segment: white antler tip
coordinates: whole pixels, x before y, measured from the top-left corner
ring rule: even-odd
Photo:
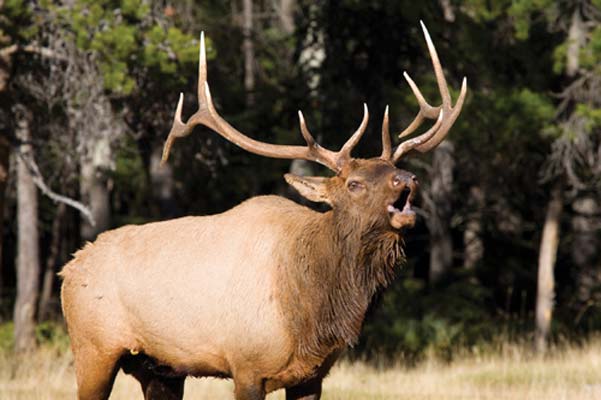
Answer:
[[[367,116],[369,112],[368,111],[368,107],[366,103],[364,101],[363,106],[365,116],[366,114]]]
[[[201,31],[200,36],[200,57],[203,58],[206,56],[205,41],[204,35],[204,31]]]
[[[385,116],[387,117],[389,113],[389,105],[386,105],[385,112]]]
[[[423,21],[420,20],[420,24],[428,46],[430,48],[434,47],[428,30],[423,22]]]
[[[301,110],[298,110],[298,115],[299,119],[303,124],[304,122],[304,118],[303,114]]]

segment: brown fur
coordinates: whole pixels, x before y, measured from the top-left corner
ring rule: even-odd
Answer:
[[[333,210],[319,213],[280,197],[266,196],[253,198],[222,214],[204,217],[190,217],[138,226],[126,226],[103,234],[92,244],[88,243],[63,270],[62,302],[74,353],[80,399],[107,399],[117,369],[121,367],[140,381],[145,398],[181,398],[185,375],[229,377],[235,379],[235,399],[263,399],[267,392],[286,387],[289,399],[319,399],[321,382],[342,349],[356,342],[366,311],[375,292],[390,283],[397,265],[403,261],[400,230],[392,228],[386,206],[394,202],[414,178],[384,160],[355,160],[337,176],[329,179],[286,177],[306,197],[328,202]],[[407,183],[398,187],[391,184],[393,177],[401,178]],[[360,189],[351,188],[351,181],[360,183]]]

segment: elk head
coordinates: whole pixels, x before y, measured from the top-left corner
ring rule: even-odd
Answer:
[[[189,135],[195,125],[204,125],[245,150],[260,155],[276,158],[309,160],[324,165],[336,174],[332,177],[302,177],[286,173],[285,178],[302,196],[312,201],[328,203],[336,213],[341,213],[356,220],[362,215],[372,226],[376,224],[385,229],[397,230],[415,225],[415,214],[411,207],[411,202],[415,196],[418,186],[415,174],[394,167],[403,155],[414,149],[421,152],[426,152],[437,146],[445,137],[458,116],[464,103],[467,87],[464,77],[456,105],[452,105],[451,98],[440,62],[435,48],[424,24],[420,21],[429,51],[443,104],[432,107],[425,99],[417,86],[405,71],[404,76],[417,99],[420,109],[411,124],[398,135],[400,139],[411,134],[427,119],[435,120],[433,126],[424,133],[401,143],[393,150],[389,130],[388,106],[384,114],[382,128],[382,153],[378,158],[362,159],[351,157],[351,151],[357,145],[367,126],[369,114],[365,103],[362,122],[347,142],[336,152],[323,148],[317,143],[307,127],[303,114],[299,111],[300,130],[307,146],[278,145],[256,141],[237,130],[221,117],[215,109],[207,81],[207,73],[204,34],[201,32],[198,90],[199,109],[184,123],[181,118],[184,94],[180,95],[172,127],[164,147],[162,163],[166,162],[174,139]]]

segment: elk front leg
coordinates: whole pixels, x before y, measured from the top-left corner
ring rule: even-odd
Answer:
[[[286,388],[286,400],[318,400],[321,398],[322,384],[323,378],[318,377],[289,388]]]
[[[264,385],[261,379],[251,378],[253,379],[247,379],[234,377],[235,389],[235,400],[264,400],[266,395]]]

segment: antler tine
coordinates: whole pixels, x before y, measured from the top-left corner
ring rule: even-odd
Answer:
[[[465,77],[463,80],[460,94],[454,107],[452,101],[442,67],[436,50],[427,29],[422,21],[420,23],[426,40],[442,101],[440,106],[433,107],[427,102],[418,87],[408,74],[405,71],[403,74],[418,102],[420,110],[409,126],[398,135],[401,138],[414,132],[423,122],[425,118],[432,119],[438,118],[436,123],[425,133],[413,139],[404,142],[399,145],[395,151],[393,157],[394,162],[398,161],[402,155],[413,149],[423,152],[428,151],[437,146],[444,138],[452,126],[461,111],[467,91],[467,82]]]
[[[426,142],[432,138],[437,132],[440,128],[443,122],[444,114],[444,110],[441,109],[438,118],[436,122],[429,130],[415,138],[402,142],[395,150],[394,154],[392,158],[393,164],[397,162],[400,158],[410,150]]]
[[[180,95],[171,129],[164,146],[161,162],[162,166],[168,159],[171,148],[175,139],[189,135],[192,131],[193,127],[198,124],[195,119],[196,114],[191,117],[186,123],[183,123],[181,116],[182,116],[182,112],[184,96],[181,92]],[[199,57],[198,80],[198,86],[197,90],[199,107],[198,113],[207,106],[207,102],[205,94],[205,86],[207,77],[206,52],[204,36],[204,31],[200,34]]]
[[[369,114],[367,105],[365,102],[363,105],[363,117],[362,121],[360,125],[353,134],[342,147],[338,154],[338,161],[339,167],[350,159],[350,155],[353,148],[357,145],[361,138],[364,133],[368,123],[369,118]]]
[[[451,107],[451,99],[446,80],[444,74],[437,52],[427,29],[425,25],[421,19],[420,24],[422,28],[423,33],[425,37],[428,48],[434,69],[442,99],[443,107]]]
[[[316,143],[314,138],[308,129],[303,115],[301,110],[299,110],[298,113],[300,128],[303,137],[309,146],[315,146]]]
[[[389,106],[387,105],[385,109],[382,126],[382,153],[380,158],[384,160],[391,160],[392,150],[390,133],[389,132]]]
[[[444,139],[459,115],[462,109],[465,99],[467,91],[467,80],[464,76],[462,83],[460,94],[454,107],[447,111],[445,109],[445,119],[440,128],[431,139],[415,147],[416,150],[423,153],[429,151],[435,147]]]
[[[197,94],[199,103],[199,107],[201,100],[205,100],[204,93],[205,95],[205,84],[207,81],[207,71],[206,52],[204,35],[204,31],[201,31],[200,38],[199,57],[198,80]]]

